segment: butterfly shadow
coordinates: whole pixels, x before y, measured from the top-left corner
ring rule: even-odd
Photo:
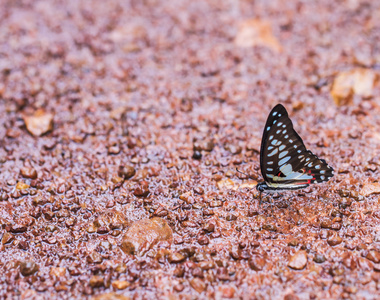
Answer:
[[[274,212],[273,207],[275,206],[280,209],[290,208],[290,202],[289,204],[287,200],[291,197],[283,195],[279,192],[275,192],[261,191],[255,187],[258,191],[259,192],[258,197],[254,198],[259,200],[258,209],[260,213],[263,204],[269,202],[271,209],[271,210],[272,216]],[[241,174],[245,175],[248,179],[257,180],[251,176],[250,175],[243,172],[236,168],[236,171]],[[285,201],[278,202],[276,205],[275,201],[278,199],[284,200]],[[266,199],[270,199],[267,202]],[[295,209],[290,209],[293,210]]]

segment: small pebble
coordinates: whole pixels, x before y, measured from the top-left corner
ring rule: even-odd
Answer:
[[[37,172],[34,168],[22,167],[20,171],[21,175],[25,178],[36,179],[37,177]]]
[[[185,260],[186,258],[185,256],[180,253],[176,252],[171,254],[170,254],[168,258],[168,261],[171,263],[179,263]]]
[[[326,259],[324,255],[319,253],[316,253],[313,258],[313,261],[317,263],[322,263],[326,261]]]
[[[118,173],[119,176],[125,179],[128,179],[132,177],[136,174],[134,167],[130,166],[119,166]]]
[[[96,276],[92,276],[89,281],[89,285],[94,288],[100,287],[104,286],[104,278],[101,276],[100,276],[94,275]]]
[[[130,286],[130,282],[123,280],[116,280],[112,282],[112,287],[119,290],[123,290]]]
[[[379,263],[380,261],[380,252],[379,252],[375,250],[370,250],[366,256],[367,259],[375,263]]]
[[[342,243],[343,239],[340,236],[336,235],[332,235],[327,241],[330,246],[335,246],[341,243]]]
[[[290,259],[288,263],[288,266],[293,269],[297,270],[301,270],[305,268],[307,263],[307,255],[306,251],[302,250],[300,250],[294,254]]]
[[[190,280],[190,286],[199,293],[200,293],[206,290],[207,286],[203,279],[198,278],[194,278]]]
[[[33,274],[38,271],[39,267],[34,261],[30,260],[25,260],[27,261],[22,261],[20,264],[20,271],[23,276],[28,276]]]
[[[254,255],[250,257],[248,262],[249,266],[252,270],[259,271],[263,270],[266,264],[266,261],[264,257],[260,255]]]

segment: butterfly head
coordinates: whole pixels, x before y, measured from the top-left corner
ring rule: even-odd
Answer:
[[[261,182],[256,185],[256,189],[260,192],[263,192],[268,189],[268,184],[267,186],[266,182]]]

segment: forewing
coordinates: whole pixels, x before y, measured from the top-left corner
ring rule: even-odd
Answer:
[[[263,177],[266,182],[268,182],[268,178],[266,177],[265,166],[266,160],[263,158],[266,158],[265,152],[267,148],[268,142],[269,133],[270,133],[273,126],[281,117],[285,117],[288,118],[288,114],[284,106],[280,104],[277,104],[271,111],[269,115],[268,116],[264,129],[261,143],[260,158],[260,162],[261,172]]]

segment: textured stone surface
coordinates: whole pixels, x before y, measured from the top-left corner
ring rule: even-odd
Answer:
[[[134,222],[130,227],[124,237],[121,245],[121,249],[125,252],[129,254],[138,254],[148,250],[156,244],[164,241],[170,244],[172,241],[172,230],[164,219],[156,217],[151,219],[145,219],[138,221]]]
[[[379,30],[380,1],[357,0],[281,1],[156,0],[136,1],[129,0],[85,1],[2,0],[0,9],[0,299],[213,299],[365,299],[379,294],[380,209],[379,204],[380,139]],[[267,114],[278,103],[284,104],[305,146],[335,169],[335,176],[327,182],[296,191],[260,195],[254,186],[263,180],[260,167],[260,147]],[[293,254],[307,252],[297,256],[291,264],[301,270],[288,267]]]

